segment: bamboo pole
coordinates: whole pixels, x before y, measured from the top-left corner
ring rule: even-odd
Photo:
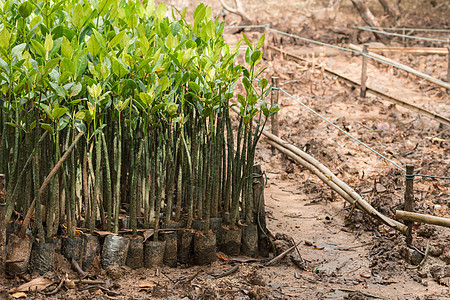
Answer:
[[[317,172],[312,171],[317,175],[319,171],[323,176],[318,177],[331,187],[348,201],[360,208],[373,217],[379,220],[385,224],[405,234],[407,227],[403,224],[381,214],[368,203],[348,185],[334,175],[331,171],[318,161],[308,154],[302,151],[296,147],[286,142],[265,130],[263,130],[262,134],[274,143],[275,143],[301,158],[299,161],[297,158],[297,162],[308,168],[309,164],[317,168]],[[234,106],[230,107],[237,113],[239,113],[239,109]],[[349,195],[350,199],[342,195],[346,193]],[[308,164],[302,164],[302,161],[306,161]],[[334,189],[335,185],[340,189]],[[277,149],[281,149],[278,146]]]
[[[450,119],[422,108],[410,103],[404,101],[400,99],[396,98],[374,88],[367,87],[367,91],[375,95],[383,98],[388,101],[408,109],[424,115],[432,119],[433,119],[442,124],[450,126]],[[359,87],[361,84],[341,74],[330,69],[325,67],[324,69],[326,72],[339,77],[355,87]],[[301,57],[284,51],[276,47],[269,45],[269,49],[270,48],[295,59],[302,61],[307,61]]]
[[[426,80],[444,88],[449,89],[450,89],[450,83],[445,82],[432,77],[428,75],[418,71],[410,67],[393,60],[381,55],[371,52],[369,52],[369,55],[380,60],[384,61],[412,74],[419,77],[426,79]],[[350,43],[349,48],[353,50],[360,51],[364,50],[360,47],[356,45],[351,44]]]
[[[370,47],[371,51],[376,52],[396,52],[407,53],[426,54],[439,54],[446,55],[448,51],[446,48],[442,48],[422,47],[380,47],[374,46],[376,47]]]
[[[423,214],[398,210],[397,209],[395,216],[396,218],[409,221],[419,222],[424,223],[441,226],[450,228],[450,219]]]

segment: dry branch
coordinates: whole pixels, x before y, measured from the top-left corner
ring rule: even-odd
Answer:
[[[354,191],[351,188],[341,181],[342,186],[334,182],[330,174],[332,174],[325,166],[321,166],[327,170],[324,172],[318,168],[316,164],[313,164],[304,159],[289,149],[270,139],[265,141],[273,146],[281,152],[289,157],[309,170],[347,201],[352,204],[355,203],[357,207],[387,225],[405,234],[407,228],[406,226],[381,214],[373,208],[370,204],[365,201]],[[304,153],[305,155],[309,156],[308,154]],[[296,150],[300,151],[302,150],[298,149]],[[310,157],[314,160],[316,159]]]
[[[214,277],[211,279],[217,279],[228,276],[229,275],[237,271],[239,267],[239,265],[235,265],[235,266],[225,272],[222,273],[217,275],[211,275]]]
[[[283,258],[289,253],[295,249],[303,241],[301,241],[299,242],[293,246],[289,248],[271,260],[264,265],[268,266],[272,265],[274,264]]]
[[[397,21],[400,17],[400,13],[398,5],[395,1],[382,0],[378,0],[383,7],[385,11],[392,19],[392,20]]]
[[[81,137],[85,133],[81,131],[76,137],[75,139],[64,154],[57,163],[45,179],[39,190],[41,196],[49,184],[51,180],[56,174],[62,165],[64,161],[68,158],[69,154],[71,153]],[[19,233],[19,237],[24,238],[26,231],[31,220],[32,215],[33,215],[36,203],[36,198],[34,198],[29,208],[22,225],[21,229]]]
[[[226,10],[234,14],[239,15],[242,19],[242,23],[241,21],[240,25],[250,25],[253,23],[252,20],[244,10],[240,1],[241,0],[235,0],[236,8],[233,8],[225,2],[227,0],[220,0],[221,3],[225,10]]]
[[[353,5],[355,6],[365,23],[371,27],[375,27],[379,31],[383,31],[378,22],[367,6],[364,0],[352,0]],[[384,44],[389,44],[389,40],[386,35],[380,34],[374,32],[374,34],[378,40],[382,42]]]
[[[423,214],[416,213],[398,210],[397,209],[395,216],[396,218],[404,220],[418,222],[436,225],[446,227],[450,227],[450,219]]]

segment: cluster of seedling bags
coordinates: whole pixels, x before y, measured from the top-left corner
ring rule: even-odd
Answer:
[[[264,100],[272,89],[266,79],[258,79],[263,71],[256,66],[261,59],[264,36],[254,46],[243,36],[248,48],[242,66],[236,63],[241,42],[231,50],[221,35],[225,25],[212,17],[211,8],[200,3],[192,16],[186,16],[186,11],[173,11],[170,19],[164,2],[156,7],[153,1],[114,0],[8,1],[0,0],[0,75],[1,121],[0,172],[6,176],[6,221],[14,233],[9,235],[7,269],[14,274],[25,271],[33,244],[34,266],[44,273],[52,263],[48,254],[58,247],[67,258],[77,260],[85,268],[89,268],[96,253],[102,253],[102,266],[125,263],[128,259],[138,259],[128,264],[138,267],[161,264],[163,260],[174,267],[178,262],[203,264],[214,260],[217,247],[231,254],[238,254],[243,242],[246,254],[257,255],[258,233],[262,228],[258,217],[260,197],[254,195],[254,164],[255,148],[267,119],[278,111],[277,106],[269,107]],[[112,233],[101,242],[95,233],[100,231]],[[233,116],[229,108],[235,104],[241,113]]]

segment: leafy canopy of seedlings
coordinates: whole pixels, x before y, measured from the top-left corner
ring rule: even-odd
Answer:
[[[267,118],[278,111],[278,107],[269,107],[264,100],[271,88],[266,79],[257,80],[263,70],[256,68],[262,57],[263,35],[255,46],[244,36],[248,48],[245,54],[245,65],[236,64],[241,41],[231,50],[221,35],[225,25],[212,17],[211,7],[200,4],[195,10],[192,23],[186,20],[186,10],[172,12],[174,22],[168,18],[165,3],[155,6],[154,1],[71,0],[51,1],[0,1],[0,77],[1,121],[0,172],[7,175],[7,221],[14,210],[22,214],[35,210],[33,226],[41,237],[55,235],[59,225],[67,226],[69,236],[74,236],[76,225],[82,222],[92,231],[101,228],[117,232],[124,208],[130,218],[130,225],[135,235],[138,226],[159,228],[173,222],[185,221],[188,228],[196,218],[204,220],[208,231],[210,217],[229,217],[230,226],[235,226],[239,218],[253,224],[257,207],[252,195],[253,166],[256,146]],[[46,189],[40,189],[45,178],[72,143],[76,145]],[[233,127],[229,109],[232,104],[240,107],[237,128]],[[243,93],[236,95],[235,87],[242,84]],[[83,138],[75,139],[80,132],[84,132]]]

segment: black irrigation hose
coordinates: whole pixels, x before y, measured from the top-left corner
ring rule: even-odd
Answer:
[[[272,240],[266,232],[262,226],[260,220],[260,210],[262,202],[263,194],[264,196],[264,191],[267,185],[267,176],[265,170],[264,172],[263,170],[262,175],[258,174],[253,174],[253,177],[260,177],[264,176],[264,183],[263,188],[261,192],[259,201],[258,202],[257,215],[257,219],[258,225],[261,231],[266,237],[270,243],[274,254],[277,255],[276,247],[275,246]]]

